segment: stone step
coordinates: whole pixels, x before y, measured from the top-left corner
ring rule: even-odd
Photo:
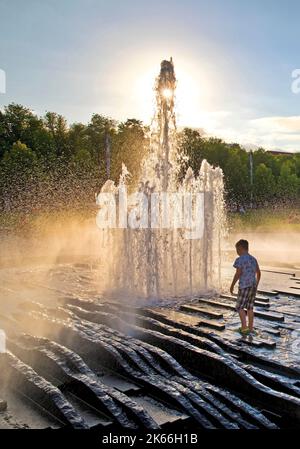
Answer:
[[[272,340],[267,340],[261,339],[258,341],[262,342],[263,346],[264,347],[268,349],[275,349],[276,347],[276,342]]]
[[[22,357],[30,360],[39,374],[43,374],[53,385],[53,378],[61,384],[59,388],[69,400],[91,428],[101,427],[113,424],[130,424],[125,415],[119,423],[116,419],[119,415],[116,413],[116,403],[119,403],[126,413],[127,416],[131,415],[134,408],[124,393],[122,397],[115,390],[128,394],[141,394],[141,388],[129,380],[118,374],[108,375],[110,374],[97,375],[98,379],[97,386],[94,382],[94,374],[84,362],[77,359],[78,355],[61,345],[57,353],[57,347],[52,344],[50,340],[47,344],[47,354],[40,352],[43,346],[41,342],[39,348],[29,349],[25,346],[20,346],[15,343],[13,349],[22,352]],[[109,404],[103,399],[107,394],[112,397]],[[134,412],[135,418],[140,419],[141,415]],[[32,337],[31,344],[34,342],[34,337]],[[13,343],[10,340],[10,347]]]
[[[64,396],[79,414],[84,420],[87,424],[90,429],[99,430],[113,425],[113,421],[109,417],[98,411],[96,407],[92,407],[84,400],[77,395],[76,392],[70,391],[68,390],[68,386],[67,384],[63,390]]]
[[[83,429],[89,428],[86,422],[65,397],[61,391],[35,372],[30,366],[24,363],[14,355],[8,352],[6,355],[6,373],[8,385],[16,391],[19,391],[26,395],[50,412],[52,416],[59,420],[63,424],[70,425],[72,428]]]
[[[283,322],[284,320],[284,316],[276,313],[267,312],[263,312],[255,310],[254,315],[259,318],[272,321]],[[230,304],[212,300],[204,299],[205,298],[200,298],[197,300],[201,303],[203,303],[208,304],[215,307],[222,307],[231,310],[235,310],[235,306],[234,306]]]
[[[270,307],[269,300],[269,298],[260,297],[261,298],[265,299],[262,301],[258,300],[259,297],[257,296],[256,295],[256,299],[254,304],[259,307]],[[238,297],[229,295],[223,294],[219,297],[226,299],[228,299],[232,301],[236,301],[237,298]]]
[[[205,327],[221,331],[225,330],[225,325],[224,323],[220,323],[212,320],[207,320],[198,316],[188,314],[183,311],[178,311],[170,310],[169,315],[169,319],[183,323],[184,323],[190,326]]]
[[[189,416],[185,413],[172,409],[169,405],[165,404],[162,408],[161,404],[153,398],[149,396],[143,395],[132,395],[131,398],[140,406],[149,413],[150,416],[163,428],[171,424],[175,424],[180,427],[190,420]]]
[[[190,304],[185,304],[180,306],[180,310],[188,312],[197,313],[201,314],[213,319],[223,319],[223,314],[221,313],[210,311],[206,309],[201,308]]]
[[[141,392],[141,387],[134,383],[123,378],[116,374],[104,374],[106,375],[100,377],[100,381],[101,381],[106,385],[110,387],[114,388],[128,395],[129,394],[130,395],[134,393]]]
[[[219,301],[211,300],[204,298],[199,298],[198,301],[199,302],[202,304],[206,304],[215,307],[220,307],[231,310],[235,310],[235,306],[234,305]]]
[[[292,270],[276,267],[264,267],[260,270],[264,272],[269,272],[277,274],[281,274],[288,275],[293,277],[295,276],[295,272],[290,271]]]
[[[281,335],[280,331],[278,330],[267,328],[269,329],[263,328],[262,327],[262,331],[263,331],[267,333],[268,333],[273,336],[280,337]]]
[[[268,303],[255,300],[254,304],[255,306],[265,308],[269,308],[270,306],[270,304]]]
[[[298,292],[298,290],[292,287],[287,289],[278,290],[279,293],[289,296],[291,295],[296,297],[300,297],[300,292]]]
[[[194,372],[199,372],[203,376],[211,376],[216,384],[221,383],[223,387],[227,387],[242,394],[244,393],[251,397],[251,401],[258,399],[260,403],[268,403],[268,408],[275,411],[285,409],[287,415],[293,418],[297,416],[300,406],[294,402],[290,401],[287,396],[273,390],[257,381],[238,366],[235,363],[232,359],[216,353],[201,349],[195,345],[190,345],[183,340],[172,338],[159,332],[155,332],[148,329],[144,331],[143,338],[150,344],[166,351],[172,356],[184,367],[188,367],[192,366]],[[243,350],[243,344],[241,344],[241,350]]]
[[[256,295],[256,299],[258,302],[269,303],[269,298],[265,296],[260,295]],[[234,299],[235,301],[236,297],[236,296],[229,295],[225,294],[221,294],[220,296],[221,298]]]
[[[199,322],[195,324],[196,326],[205,327],[221,331],[225,330],[225,324],[223,323],[218,322],[211,319],[205,320],[207,319],[201,318],[199,316]],[[197,313],[198,311],[199,310],[195,307],[191,307],[187,306],[183,310],[181,306],[179,310],[182,310],[184,316],[184,312],[188,312]],[[217,314],[215,315],[224,316],[221,314]],[[191,315],[186,315],[189,316]]]
[[[255,336],[255,338],[247,337],[242,337],[238,339],[237,342],[244,343],[251,346],[259,348],[264,347],[268,349],[275,349],[276,347],[276,343],[273,341],[266,340],[259,338],[258,340]]]
[[[225,324],[222,324],[212,320],[207,320],[201,319],[201,320],[197,325],[197,326],[202,327],[206,327],[217,330],[221,331],[225,330]]]
[[[278,295],[278,291],[274,290],[271,290],[259,288],[258,290],[257,288],[257,292],[265,294],[271,296],[276,296]]]
[[[272,312],[263,312],[254,310],[254,316],[260,318],[271,321],[282,322],[284,322],[284,316],[280,314]]]
[[[296,326],[291,325],[283,323],[281,323],[276,326],[279,328],[287,329],[292,331],[296,331]]]
[[[260,301],[258,302],[269,303],[270,299],[268,297],[261,295],[256,295],[256,300]]]
[[[240,344],[244,344],[257,348],[261,348],[263,347],[263,343],[261,341],[255,340],[247,340],[247,338],[245,337],[241,337],[236,340],[236,342]]]
[[[144,309],[145,312],[142,317],[141,322],[138,316],[136,324],[141,328],[151,329],[173,337],[177,337],[190,343],[195,346],[203,349],[212,350],[203,345],[202,336],[207,341],[208,338],[228,351],[229,348],[233,348],[232,343],[234,343],[235,350],[236,352],[236,342],[239,335],[235,332],[235,338],[230,340],[229,347],[227,347],[224,339],[219,335],[210,333],[204,329],[198,329],[194,327],[189,328],[186,326],[179,326],[179,332],[175,322],[167,319],[166,310],[162,309],[160,314],[157,309],[154,313],[153,310]],[[269,369],[276,370],[273,372],[277,373],[299,377],[298,371],[274,361],[264,356],[262,357],[256,352],[249,353],[248,345],[242,345],[238,344],[238,353],[231,353],[231,356],[238,359],[242,356],[242,360],[246,360],[247,363],[254,361],[268,370]],[[255,341],[267,341],[269,349],[273,349],[273,341],[271,347],[268,339],[263,336],[255,337]],[[264,323],[260,322],[261,328],[257,327],[259,334],[264,331],[265,333],[271,328],[266,328]],[[133,315],[129,314],[126,318],[126,322],[133,323]],[[149,312],[152,318],[150,318],[144,314]],[[140,333],[139,338],[143,339]]]
[[[259,381],[272,388],[276,389],[281,392],[289,394],[293,396],[299,396],[299,390],[296,385],[291,382],[283,376],[274,375],[274,373],[267,371],[267,370],[256,365],[255,366],[248,364],[243,366],[249,373]]]

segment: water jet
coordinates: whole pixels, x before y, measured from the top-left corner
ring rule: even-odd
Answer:
[[[106,294],[120,294],[129,298],[142,298],[150,300],[168,297],[191,296],[220,288],[221,247],[224,225],[223,175],[221,169],[212,167],[204,159],[197,174],[188,168],[183,179],[179,177],[180,164],[177,143],[175,104],[177,80],[175,74],[174,64],[171,57],[170,61],[164,60],[155,84],[156,108],[151,127],[150,151],[142,164],[138,191],[126,197],[126,213],[122,215],[122,229],[116,229],[117,214],[113,213],[113,218],[105,229],[101,225],[101,219],[97,222],[103,235],[101,252],[104,256],[107,272],[104,281]],[[110,201],[109,208],[119,203],[125,204],[124,196],[129,189],[127,168],[123,166],[123,171],[118,185],[109,179],[102,188],[98,200],[100,210],[98,218],[103,215],[108,193],[116,198]]]

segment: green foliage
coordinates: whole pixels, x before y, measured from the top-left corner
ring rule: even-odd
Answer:
[[[249,175],[249,170],[247,166],[247,161],[244,154],[239,149],[233,148],[235,149],[229,149],[229,156],[227,161],[224,167],[225,183],[227,190],[227,195],[237,204],[243,204],[250,201],[251,185]]]
[[[278,179],[278,196],[283,200],[289,199],[290,200],[295,200],[299,194],[300,180],[296,173],[296,169],[295,164],[291,161],[285,161],[282,165],[280,171],[280,175]]]
[[[15,142],[19,141],[25,144],[34,150],[36,154],[47,154],[51,146],[49,137],[47,131],[44,126],[43,120],[37,117],[32,111],[25,107],[12,103],[4,108],[3,112],[0,111],[0,158],[4,155],[5,151],[9,150]]]
[[[30,210],[38,208],[49,209],[71,207],[94,202],[95,196],[107,178],[107,158],[106,149],[109,144],[109,156],[111,160],[111,170],[110,177],[117,182],[121,172],[122,162],[126,164],[128,169],[132,174],[132,185],[137,179],[142,158],[146,153],[149,142],[147,137],[148,129],[139,121],[134,119],[118,124],[113,120],[100,114],[94,114],[88,124],[76,123],[69,126],[63,116],[53,112],[47,112],[43,118],[39,118],[30,110],[20,105],[9,104],[0,114],[0,208],[7,211],[16,210]]]
[[[123,162],[131,174],[131,188],[136,188],[142,162],[149,149],[149,129],[140,121],[133,118],[119,124],[112,119],[95,113],[88,124],[76,123],[69,125],[64,117],[54,112],[48,112],[41,118],[24,106],[12,103],[0,111],[0,209],[8,211],[44,209],[72,208],[94,203],[95,195],[107,179],[107,153],[110,157],[110,178],[118,182]],[[260,148],[253,152],[253,186],[251,182],[249,153],[238,144],[229,144],[217,138],[207,137],[197,130],[187,128],[178,134],[178,145],[181,168],[179,175],[182,179],[189,165],[197,174],[204,159],[214,166],[223,168],[227,203],[232,210],[240,206],[249,207],[252,198],[255,207],[283,203],[294,204],[300,198],[300,154],[290,155],[275,155]]]
[[[68,144],[68,128],[67,123],[65,118],[58,114],[53,112],[47,112],[44,118],[44,125],[47,131],[49,136],[51,137],[52,149],[57,157],[64,156],[70,156],[71,150]]]
[[[253,195],[253,206],[257,207],[278,202],[285,204],[292,203],[300,198],[300,154],[290,155],[275,155],[260,148],[253,152],[253,185],[251,185],[250,170],[250,154],[238,144],[228,144],[219,139],[213,138],[205,138],[199,131],[186,128],[181,133],[178,140],[179,148],[183,161],[180,176],[182,177],[189,164],[196,173],[199,169],[202,160],[205,159],[214,166],[219,166],[223,168],[227,202],[230,208],[234,209],[239,206],[251,206],[251,192]]]
[[[140,165],[147,152],[149,146],[149,142],[146,136],[148,131],[146,127],[145,128],[140,120],[130,119],[123,123],[120,123],[114,136],[112,142],[112,179],[117,182],[121,173],[122,167],[122,163],[124,163],[131,175],[132,184],[135,185],[137,181],[140,170]]]
[[[38,188],[38,181],[41,176],[41,168],[37,156],[27,145],[18,141],[13,144],[11,149],[5,152],[0,164],[0,180],[1,201],[3,209],[20,208],[25,209],[33,200]]]
[[[275,178],[272,172],[272,169],[268,167],[263,163],[261,163],[255,168],[254,181],[254,197],[259,205],[263,205],[267,202],[275,198],[276,194],[276,185]]]

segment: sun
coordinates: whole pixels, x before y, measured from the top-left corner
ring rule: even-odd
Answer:
[[[172,98],[173,94],[173,91],[170,89],[166,88],[162,90],[162,94],[164,98],[168,99]]]
[[[214,84],[214,78],[203,60],[201,63],[193,61],[181,55],[174,55],[175,74],[177,80],[175,92],[167,88],[163,92],[164,98],[168,100],[174,97],[175,105],[175,110],[178,128],[184,127],[201,128],[211,128],[211,120],[207,111],[210,111],[212,106],[210,103],[212,93],[215,91]],[[126,70],[117,73],[122,73],[122,79],[118,81],[122,90],[122,95],[125,91],[127,100],[124,110],[130,107],[131,113],[141,120],[146,124],[150,124],[155,114],[156,106],[156,102],[155,81],[159,73],[160,67],[160,62],[165,55],[162,54],[151,57],[147,53],[147,59],[144,55],[138,58],[130,64],[126,63]]]

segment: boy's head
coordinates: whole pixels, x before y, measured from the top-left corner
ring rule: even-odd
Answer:
[[[242,239],[238,241],[235,246],[236,246],[236,249],[237,253],[239,256],[243,254],[248,253],[249,248],[249,244],[247,240],[244,240]]]

